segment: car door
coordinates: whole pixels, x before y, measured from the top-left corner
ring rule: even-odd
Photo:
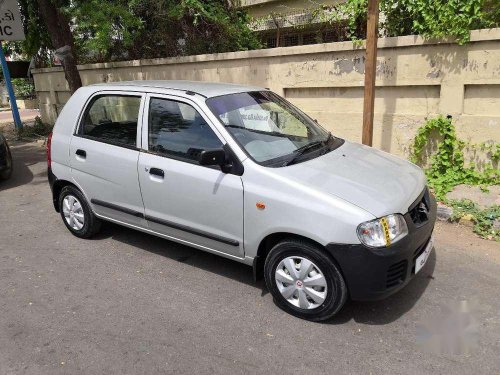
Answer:
[[[130,94],[118,91],[111,92],[99,92],[90,98],[81,118],[77,129],[71,140],[70,149],[70,161],[71,171],[74,181],[82,190],[90,202],[95,213],[124,223],[147,227],[144,217],[144,209],[138,180],[137,169],[141,131],[140,120],[145,98],[144,94]]]
[[[146,102],[142,140],[143,148],[139,157],[139,179],[145,210],[145,215],[150,229],[186,243],[193,244],[203,249],[232,256],[244,257],[243,240],[243,189],[241,177],[230,173],[224,173],[217,167],[200,166],[198,162],[199,155],[202,150],[223,148],[223,139],[209,126],[209,121],[195,103],[185,98],[150,94]]]

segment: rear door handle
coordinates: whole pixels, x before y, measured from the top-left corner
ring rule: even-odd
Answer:
[[[154,175],[161,178],[164,178],[164,171],[162,169],[156,168],[150,168],[149,173],[152,175]]]
[[[86,158],[86,151],[81,149],[77,149],[79,150],[76,150],[76,155],[81,157],[82,158]]]

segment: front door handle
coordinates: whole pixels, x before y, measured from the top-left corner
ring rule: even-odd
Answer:
[[[150,168],[149,173],[152,175],[154,175],[161,178],[164,178],[164,171],[162,169],[156,168]]]
[[[76,150],[76,155],[81,157],[82,158],[86,158],[86,151],[81,149],[77,149],[79,150]]]

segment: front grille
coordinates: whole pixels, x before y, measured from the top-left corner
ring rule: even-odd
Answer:
[[[387,272],[386,287],[391,288],[400,284],[404,282],[408,266],[408,260],[403,260],[390,266]]]
[[[423,195],[415,202],[412,205],[409,211],[410,216],[412,221],[417,227],[422,225],[426,223],[429,219],[430,203],[430,199],[429,192],[428,188],[425,188]]]

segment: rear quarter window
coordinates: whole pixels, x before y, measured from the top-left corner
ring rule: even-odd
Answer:
[[[141,100],[141,96],[107,95],[101,95],[94,98],[86,108],[78,134],[96,140],[114,144],[135,147],[137,143],[137,131],[139,111]]]

